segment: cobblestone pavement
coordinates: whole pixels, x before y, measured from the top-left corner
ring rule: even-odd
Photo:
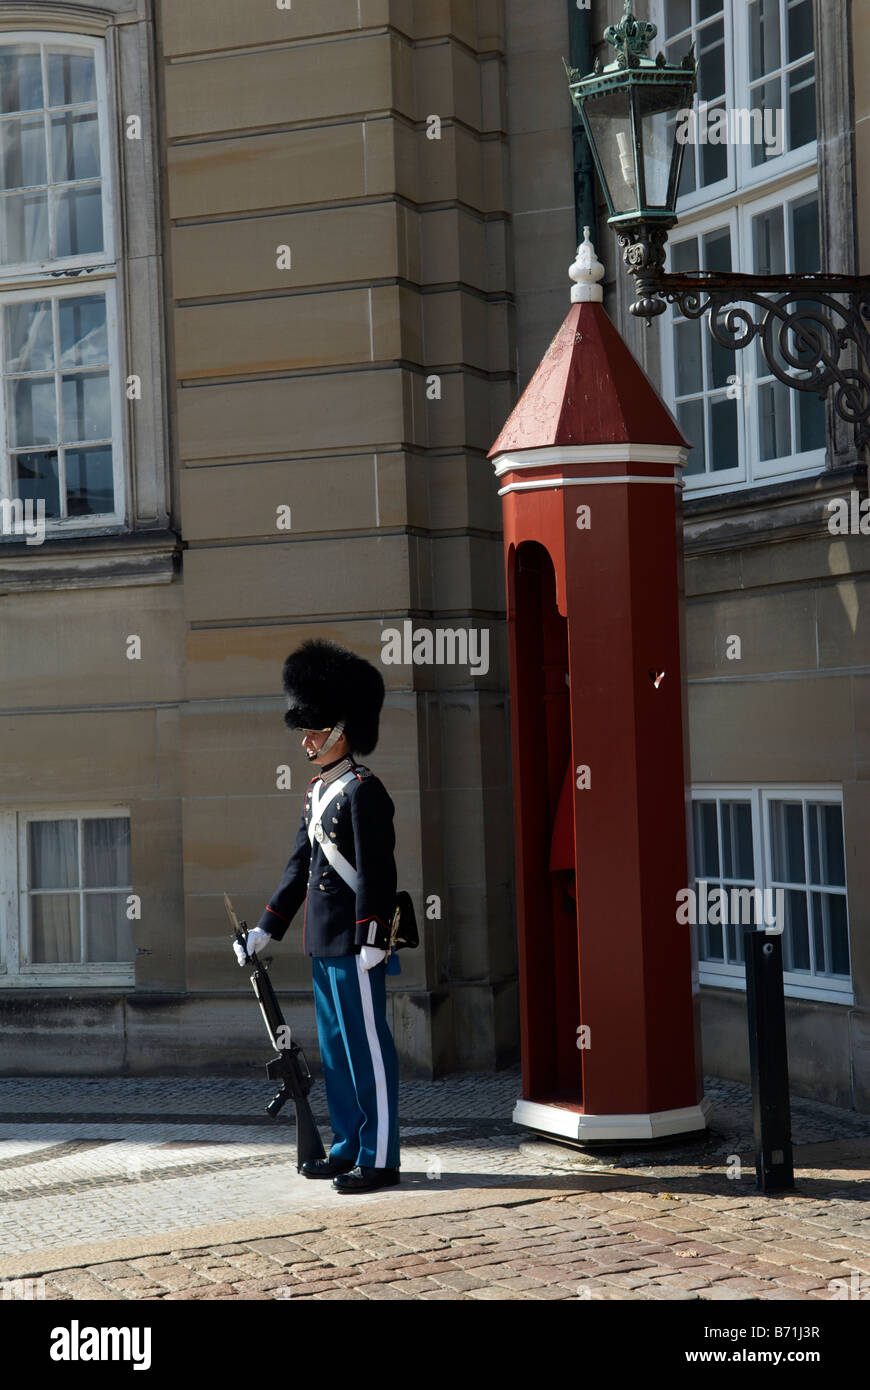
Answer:
[[[582,1151],[543,1141],[509,1121],[520,1077],[505,1071],[493,1076],[457,1076],[434,1083],[402,1083],[402,1184],[389,1191],[349,1199],[295,1174],[292,1120],[269,1121],[261,1111],[273,1088],[255,1081],[220,1078],[0,1081],[0,1280],[40,1278],[50,1299],[666,1299],[827,1299],[870,1295],[870,1116],[793,1098],[796,1191],[772,1197],[756,1193],[749,1093],[737,1083],[707,1077],[706,1089],[715,1109],[705,1138],[627,1151]]]

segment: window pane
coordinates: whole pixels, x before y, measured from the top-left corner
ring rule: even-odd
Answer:
[[[825,942],[824,967],[828,973],[848,978],[850,974],[846,900],[845,895],[811,893],[816,947],[816,969],[820,969],[821,954],[817,946],[820,934]]]
[[[719,878],[719,864],[717,818],[717,810],[715,801],[704,801],[694,800],[693,805],[695,863],[695,873],[697,878]]]
[[[727,227],[707,234],[702,239],[704,262],[704,269],[720,273],[728,272],[732,270],[730,231]]]
[[[697,10],[697,14],[699,21],[721,13],[723,9],[723,0],[698,0]]]
[[[814,271],[820,268],[820,250],[818,204],[817,196],[813,195],[808,198],[797,201],[790,206],[795,266],[802,271]]]
[[[750,58],[750,79],[754,80],[781,67],[780,20],[780,0],[750,0],[749,8]]]
[[[48,52],[49,101],[52,106],[79,104],[96,100],[96,80],[94,60],[91,54],[61,52]]]
[[[738,443],[737,400],[726,399],[711,401],[711,459],[713,471],[721,471],[738,467],[739,463]]]
[[[703,951],[703,958],[711,960],[724,962],[724,947],[722,927],[718,924],[708,923],[701,929],[706,940]]]
[[[788,61],[792,62],[803,55],[813,52],[814,44],[814,35],[812,5],[812,0],[799,0],[799,3],[790,3],[788,7]]]
[[[51,821],[31,821],[28,825],[28,888],[33,889],[65,889],[79,886],[78,855],[78,826],[75,820],[66,819]]]
[[[26,45],[0,47],[0,111],[7,112],[38,110],[43,106],[43,94],[40,51],[38,46]]]
[[[57,895],[43,896],[39,894],[30,896],[31,952],[31,962],[35,964],[48,963],[79,963],[81,959],[80,905],[78,895]]]
[[[69,189],[56,195],[56,221],[57,255],[61,257],[86,254],[103,250],[102,197],[99,185]]]
[[[769,825],[772,854],[773,879],[782,883],[788,882],[801,884],[805,882],[803,834],[803,811],[801,802],[770,801],[769,806]]]
[[[2,164],[2,184],[4,190],[44,185],[47,181],[46,152],[44,122],[41,115],[36,117],[10,118],[0,122],[0,160]]]
[[[87,375],[69,375],[62,378],[63,441],[68,443],[111,438],[111,415],[108,373],[96,373]]]
[[[684,476],[706,472],[704,425],[704,403],[702,399],[677,404],[676,411],[679,428],[692,448],[684,472]]]
[[[53,182],[59,183],[98,177],[100,172],[99,131],[97,113],[67,113],[52,117],[51,128]]]
[[[131,880],[130,851],[130,822],[128,817],[87,819],[83,824],[84,835],[83,854],[84,886],[88,888],[107,887],[128,887]]]
[[[740,355],[721,345],[708,332],[708,345],[710,365],[710,384],[715,388],[723,388],[729,385],[731,376],[739,376]],[[713,437],[715,445],[715,433]]]
[[[84,897],[86,956],[87,962],[132,962],[134,958],[133,923],[126,918],[126,894],[86,893]]]
[[[759,433],[759,446],[760,458],[764,461],[783,458],[791,454],[790,403],[789,388],[781,382],[772,382],[758,387]]]
[[[765,160],[780,156],[784,151],[784,119],[781,78],[775,77],[751,89],[750,94],[750,109],[761,114],[753,117],[753,137],[751,147],[752,166],[762,165]]]
[[[110,447],[66,450],[67,515],[72,516],[110,514],[115,511],[114,494],[113,455]]]
[[[724,28],[723,22],[719,21],[703,28],[698,32],[697,41],[699,57],[698,68],[698,96],[701,101],[710,102],[724,95],[725,87]]]
[[[59,322],[61,367],[68,367],[104,364],[108,362],[108,350],[105,297],[100,295],[70,297],[59,300]]]
[[[840,805],[828,803],[811,803],[807,805],[809,863],[810,881],[814,883],[845,887],[845,871],[842,814]]]
[[[8,194],[0,200],[0,241],[2,245],[2,259],[5,264],[46,260],[49,255],[49,231],[47,193]]]
[[[15,379],[7,382],[8,422],[10,445],[16,447],[38,444],[54,444],[58,440],[56,414],[55,377]]]
[[[666,32],[670,35],[680,32],[691,25],[691,0],[666,0],[665,17]]]
[[[810,392],[801,392],[798,397],[797,421],[798,425],[798,439],[796,445],[797,452],[809,451],[824,448],[826,444],[825,410],[823,400]]]
[[[721,806],[723,845],[723,875],[730,879],[754,880],[754,861],[752,837],[752,817],[750,802],[722,801]]]
[[[709,142],[698,145],[701,185],[707,186],[720,180],[727,176],[727,144]],[[718,112],[726,110],[723,102],[709,109],[708,118],[711,122],[716,118]]]
[[[23,500],[44,501],[46,517],[60,517],[60,497],[58,463],[58,454],[54,451],[41,452],[30,452],[12,455],[11,462],[15,494]]]
[[[753,236],[754,267],[755,273],[765,275],[782,274],[786,272],[784,222],[782,206],[756,216],[752,218]]]
[[[674,325],[674,342],[676,377],[676,395],[685,395],[700,392],[703,388],[701,345],[701,323],[697,320],[688,320]]]
[[[54,368],[54,358],[51,304],[50,300],[36,300],[27,302],[8,303],[4,308],[6,370],[10,372],[31,372]]]
[[[698,250],[698,238],[688,238],[669,245],[670,262],[671,270],[675,273],[682,273],[699,269]]]
[[[789,93],[788,102],[789,126],[789,148],[795,149],[814,140],[816,136],[815,101],[815,75],[814,62],[802,65],[788,74]]]
[[[810,971],[809,931],[807,916],[807,901],[805,892],[791,889],[787,889],[784,896],[785,915],[784,942],[784,969]]]

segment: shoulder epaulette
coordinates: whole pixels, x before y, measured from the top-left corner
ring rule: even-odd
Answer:
[[[353,771],[359,780],[364,780],[373,776],[371,770],[367,767],[363,765],[358,765],[354,764]]]

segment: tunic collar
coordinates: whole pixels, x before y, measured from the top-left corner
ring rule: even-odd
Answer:
[[[345,773],[351,770],[353,765],[352,758],[348,755],[334,763],[328,765],[321,770],[320,774],[320,780],[325,784],[329,784]]]

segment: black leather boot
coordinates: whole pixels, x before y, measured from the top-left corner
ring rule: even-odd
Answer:
[[[335,1178],[332,1186],[338,1191],[344,1193],[365,1192],[397,1184],[400,1180],[398,1168],[383,1168],[355,1166],[351,1170]]]

